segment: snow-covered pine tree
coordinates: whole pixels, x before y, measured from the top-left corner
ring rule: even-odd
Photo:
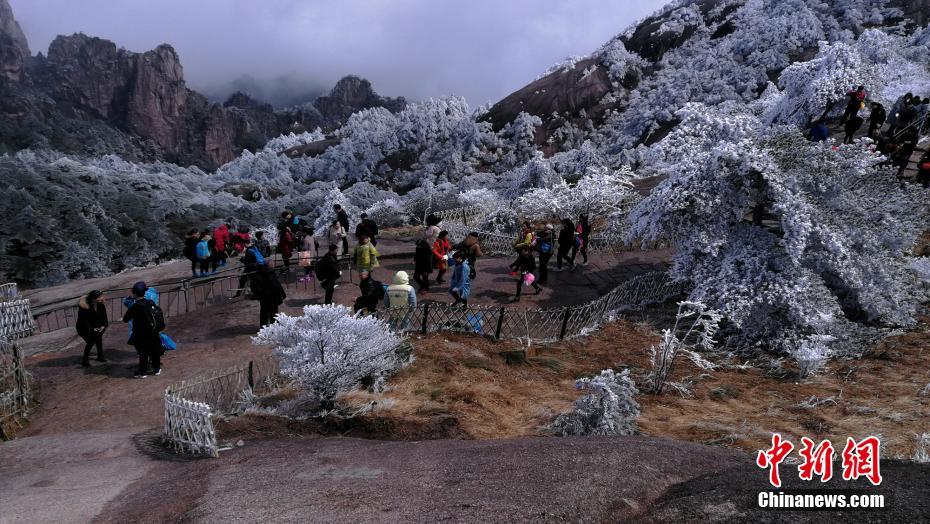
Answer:
[[[657,161],[669,177],[631,213],[631,237],[670,238],[676,248],[672,276],[689,281],[694,287],[689,300],[704,303],[726,316],[730,345],[743,349],[762,347],[793,356],[807,373],[833,354],[849,355],[861,350],[864,337],[877,335],[880,328],[912,325],[916,306],[916,276],[906,269],[910,261],[906,253],[928,221],[928,192],[911,185],[901,185],[891,170],[879,166],[883,158],[858,144],[834,149],[827,145],[808,142],[796,127],[769,128],[732,106],[715,108],[691,104],[678,114],[683,123],[659,146]]]

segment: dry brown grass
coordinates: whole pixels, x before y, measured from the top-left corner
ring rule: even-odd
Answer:
[[[504,438],[535,435],[559,413],[568,409],[579,394],[574,388],[575,378],[598,372],[602,369],[622,365],[627,355],[650,345],[654,335],[625,322],[621,322],[611,344],[590,346],[582,342],[566,343],[550,347],[530,348],[526,365],[507,365],[499,352],[521,348],[515,343],[498,343],[472,336],[436,335],[414,340],[414,363],[391,379],[389,389],[384,395],[390,406],[378,413],[404,417],[453,415],[465,434],[473,438]],[[354,393],[341,399],[346,404],[361,405],[380,397],[364,393]]]
[[[677,365],[673,380],[692,379],[692,397],[686,398],[672,391],[657,397],[643,393],[638,398],[643,412],[638,425],[648,434],[755,451],[766,446],[775,430],[797,442],[802,436],[830,440],[840,448],[848,436],[882,435],[885,456],[912,456],[916,445],[915,435],[930,430],[930,396],[918,394],[930,381],[930,318],[925,318],[915,331],[883,341],[862,360],[833,362],[822,374],[800,381],[769,376],[757,369],[725,369],[704,373],[684,361]],[[498,353],[520,347],[513,343],[500,343],[469,336],[431,336],[413,341],[416,361],[390,380],[390,390],[380,396],[357,392],[342,399],[348,405],[361,405],[372,400],[389,400],[377,414],[411,420],[453,416],[465,436],[473,438],[502,438],[535,435],[559,413],[568,409],[579,394],[574,388],[574,379],[610,367],[630,367],[638,378],[648,369],[648,349],[658,338],[646,327],[619,320],[589,339],[529,350],[529,365],[508,366]],[[801,406],[812,398],[823,403],[813,409]]]

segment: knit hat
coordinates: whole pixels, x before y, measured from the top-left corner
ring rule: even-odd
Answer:
[[[409,284],[409,278],[408,274],[404,271],[398,271],[393,278],[393,284],[398,285],[405,285]]]
[[[148,288],[144,281],[139,281],[134,284],[132,288],[132,294],[139,296],[144,296],[144,295]]]

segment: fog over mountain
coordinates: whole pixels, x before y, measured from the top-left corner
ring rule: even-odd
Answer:
[[[552,64],[569,55],[585,55],[626,26],[666,3],[660,0],[621,2],[606,0],[581,0],[569,3],[550,0],[439,2],[428,0],[321,0],[317,1],[271,0],[260,2],[237,0],[159,0],[10,0],[34,53],[45,52],[56,35],[80,32],[114,41],[132,51],[143,52],[169,42],[180,54],[189,86],[219,100],[248,81],[279,106],[297,95],[327,91],[341,77],[353,73],[369,79],[382,94],[415,100],[452,94],[465,96],[472,105],[494,102],[522,86]]]

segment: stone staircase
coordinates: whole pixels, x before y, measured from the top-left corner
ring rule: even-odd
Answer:
[[[926,139],[918,143],[910,157],[907,164],[899,173],[899,179],[911,181],[915,180],[919,171],[919,167],[920,161],[928,155],[928,150],[930,150],[930,140]]]

